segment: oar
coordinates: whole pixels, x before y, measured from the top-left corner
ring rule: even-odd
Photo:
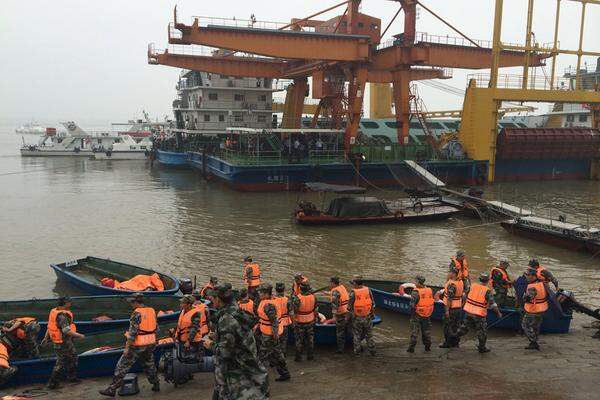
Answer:
[[[325,286],[321,288],[315,289],[317,290],[312,290],[311,293],[313,294],[323,291],[327,289],[329,289],[330,286],[328,285],[326,286]]]

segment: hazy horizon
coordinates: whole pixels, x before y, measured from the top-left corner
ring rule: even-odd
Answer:
[[[80,1],[66,0],[53,2],[5,0],[0,18],[0,44],[4,54],[4,61],[0,66],[0,124],[20,124],[35,119],[41,122],[72,120],[102,124],[142,117],[143,108],[154,118],[172,117],[171,103],[180,69],[147,64],[146,52],[148,43],[154,42],[159,49],[167,46],[167,25],[172,19],[173,7],[177,4],[181,21],[189,22],[192,15],[247,19],[253,13],[258,20],[288,21],[293,17],[302,18],[335,3],[312,0],[282,3],[273,1],[249,2],[226,0],[220,2],[176,1]],[[474,39],[492,39],[493,0],[448,2],[424,0],[425,4]],[[507,42],[524,42],[524,35],[527,0],[505,0],[503,39]],[[562,1],[560,47],[576,49],[579,32],[579,3]],[[537,0],[534,16],[534,31],[540,43],[551,42],[553,37],[555,0]],[[430,110],[458,109],[462,104],[462,97],[421,86],[421,94]],[[600,52],[598,40],[600,36],[600,7],[589,4],[587,8],[584,49]],[[363,0],[362,12],[381,18],[385,27],[399,6],[396,2],[378,0]],[[416,31],[443,35],[458,36],[421,8]],[[466,86],[466,75],[477,71],[454,70],[454,78],[443,82],[461,89]],[[386,38],[403,30],[402,13],[386,34]],[[575,56],[561,58],[557,71],[561,73],[566,66],[576,64]],[[590,67],[595,68],[596,59],[584,58]],[[335,10],[326,14],[327,19],[342,12]]]

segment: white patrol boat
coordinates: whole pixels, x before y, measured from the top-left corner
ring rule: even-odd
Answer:
[[[149,159],[152,148],[152,142],[149,137],[145,137],[141,141],[137,142],[129,135],[120,135],[121,141],[116,141],[104,151],[97,151],[93,154],[93,158],[97,160],[132,160]]]

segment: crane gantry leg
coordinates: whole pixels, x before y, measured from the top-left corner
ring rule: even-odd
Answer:
[[[301,127],[301,120],[304,102],[308,89],[308,85],[307,78],[294,79],[294,82],[287,89],[283,116],[282,119],[282,128],[290,129],[299,128]]]
[[[402,145],[408,143],[410,112],[410,95],[409,91],[410,79],[410,69],[400,69],[392,73],[393,81],[393,91],[395,108],[395,112],[397,125],[398,143]]]
[[[361,65],[349,73],[350,77],[350,82],[348,90],[348,122],[345,133],[345,148],[347,152],[350,148],[351,144],[353,144],[357,135],[362,109],[368,71],[366,65]]]

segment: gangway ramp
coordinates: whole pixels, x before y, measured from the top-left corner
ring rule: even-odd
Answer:
[[[433,186],[439,188],[447,186],[446,184],[438,178],[412,160],[405,160],[404,162],[418,175]]]

